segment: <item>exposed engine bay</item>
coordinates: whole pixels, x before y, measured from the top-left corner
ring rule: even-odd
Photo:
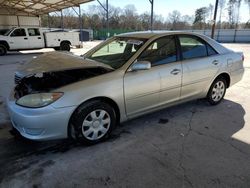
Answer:
[[[54,89],[56,89],[69,84],[83,80],[110,72],[111,70],[101,67],[95,67],[93,68],[89,68],[75,69],[60,71],[41,73],[30,75],[23,78],[18,78],[16,74],[15,76],[15,80],[16,84],[15,91],[15,98],[18,99],[23,96],[30,94],[38,93],[43,92],[49,92]]]

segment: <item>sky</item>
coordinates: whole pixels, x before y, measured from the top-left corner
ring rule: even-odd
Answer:
[[[195,10],[198,8],[202,7],[207,6],[211,3],[213,5],[215,4],[215,0],[154,0],[154,12],[157,14],[162,15],[165,19],[168,15],[168,14],[174,10],[178,10],[183,15],[194,15]],[[149,1],[150,0],[109,0],[109,4],[113,6],[123,8],[127,5],[129,4],[133,4],[136,8],[137,9],[137,13],[150,12],[151,8]],[[244,22],[248,21],[249,17],[249,13],[247,3],[246,5],[243,0],[240,12],[240,22]],[[98,1],[95,1],[87,3],[81,5],[81,8],[87,10],[89,5],[99,5]],[[226,20],[227,18],[227,10],[224,10],[224,16],[223,14],[222,20]],[[100,2],[104,2],[106,1],[100,0]]]

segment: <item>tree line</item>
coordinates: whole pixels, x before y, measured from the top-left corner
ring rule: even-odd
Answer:
[[[166,29],[171,30],[194,29],[210,29],[212,23],[214,11],[214,7],[211,3],[206,7],[201,7],[195,10],[194,15],[183,15],[177,10],[173,10],[165,19],[162,15],[154,14],[154,29],[157,30]],[[250,0],[219,0],[217,22],[217,28],[227,29],[234,28],[250,28]],[[150,30],[150,13],[146,12],[138,14],[136,9],[134,5],[128,5],[123,8],[113,6],[109,5],[109,29],[134,30]],[[81,17],[82,21],[83,28],[88,28],[98,30],[106,28],[106,13],[102,7],[97,5],[90,5],[87,10],[82,10],[83,13]],[[79,28],[79,18],[71,7],[63,10],[63,24],[64,28],[73,29]],[[48,15],[41,16],[41,25],[44,27],[61,28],[61,17],[59,14],[51,13],[48,20]],[[245,23],[240,22],[240,7],[246,5],[247,5],[249,9],[249,15],[241,15],[243,16],[247,16],[249,20]],[[226,21],[225,18],[222,22],[222,17],[226,17]]]

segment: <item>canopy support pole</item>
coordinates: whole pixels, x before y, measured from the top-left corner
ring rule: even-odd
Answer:
[[[106,36],[108,38],[110,34],[109,33],[109,11],[108,0],[106,0],[106,6],[103,5],[100,1],[101,0],[97,0],[100,5],[106,12],[106,27],[107,31]]]
[[[154,13],[153,15],[154,4],[154,0],[149,0],[149,1],[151,5],[151,17],[150,28],[152,32],[153,30],[153,21]]]
[[[211,37],[213,40],[214,36],[215,28],[216,24],[216,20],[218,7],[218,1],[220,0],[216,0],[214,14],[213,22],[212,26]]]

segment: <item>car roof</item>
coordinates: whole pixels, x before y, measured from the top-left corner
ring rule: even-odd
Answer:
[[[190,31],[191,32],[185,31],[166,31],[160,30],[162,31],[143,31],[126,33],[117,35],[117,37],[127,37],[145,39],[149,39],[155,37],[161,37],[169,35],[182,34],[187,35],[196,36],[201,38],[209,44],[220,54],[230,53],[228,52],[232,51],[228,49],[220,44],[216,41],[202,34],[195,33]]]
[[[126,37],[139,38],[143,38],[147,39],[157,36],[173,35],[176,34],[185,34],[197,36],[197,35],[199,36],[200,35],[192,32],[184,31],[139,31],[137,32],[133,32],[125,33],[117,35],[119,37]]]

